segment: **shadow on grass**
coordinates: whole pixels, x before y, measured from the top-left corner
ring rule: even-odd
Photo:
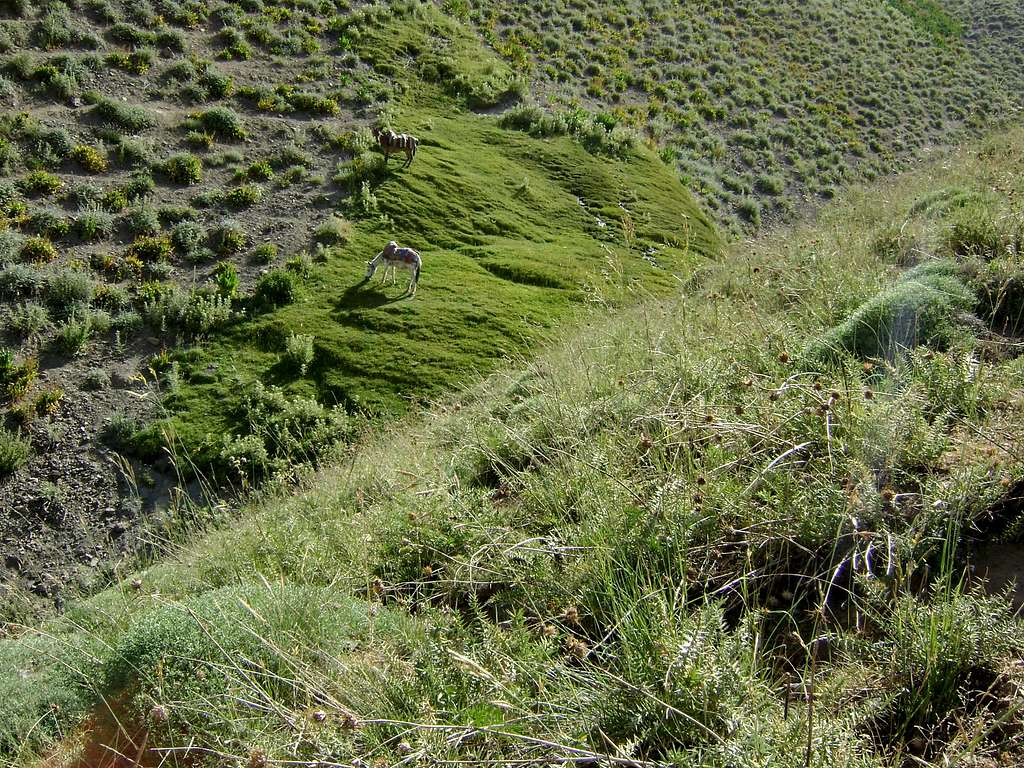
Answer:
[[[365,279],[346,289],[334,303],[335,312],[341,312],[364,309],[372,309],[400,301],[408,297],[408,292],[395,296],[389,296],[384,293],[385,284],[378,282],[371,282]]]

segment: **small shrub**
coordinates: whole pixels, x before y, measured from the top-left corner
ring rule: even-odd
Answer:
[[[1007,248],[1003,235],[990,207],[979,201],[964,207],[958,211],[945,236],[945,244],[952,253],[959,256],[974,256],[989,259],[994,258]]]
[[[57,349],[68,355],[76,356],[82,352],[92,335],[93,331],[91,316],[88,312],[72,313],[68,319],[58,328],[54,340],[54,344]]]
[[[51,417],[56,414],[64,395],[64,391],[62,389],[55,387],[40,393],[36,398],[34,402],[34,409],[36,414],[42,417]]]
[[[216,266],[213,272],[213,280],[216,286],[219,294],[228,298],[232,298],[237,292],[239,285],[239,276],[236,268],[231,262],[221,261]]]
[[[224,222],[215,229],[212,236],[213,249],[218,254],[224,256],[240,253],[247,247],[248,237],[244,231],[234,223]]]
[[[286,472],[294,467],[305,464],[316,466],[331,455],[337,444],[349,435],[348,419],[341,409],[328,409],[311,399],[286,397],[278,388],[268,388],[257,382],[244,396],[237,415],[239,423],[247,425],[247,433],[227,437],[221,459],[230,465],[229,456],[241,454],[251,459],[258,459],[263,463],[246,465],[245,469],[253,479]],[[239,451],[243,444],[247,450]]]
[[[176,252],[184,258],[193,261],[198,260],[200,256],[207,237],[207,232],[198,222],[190,221],[184,221],[177,224],[171,232],[171,242]]]
[[[226,107],[215,107],[195,114],[192,119],[197,126],[222,139],[245,140],[247,136],[242,119],[237,113]]]
[[[28,219],[27,224],[34,232],[51,240],[59,239],[66,236],[70,230],[70,224],[67,218],[57,211],[53,210],[39,210]]]
[[[80,212],[75,218],[74,223],[76,235],[82,240],[88,242],[95,242],[106,239],[112,235],[114,228],[114,216],[100,208],[96,207]]]
[[[21,153],[17,145],[4,139],[0,138],[0,176],[4,176],[12,174],[20,164],[22,160]]]
[[[126,410],[122,410],[113,414],[101,429],[100,436],[103,441],[115,448],[121,449],[129,445],[132,438],[141,428],[141,424],[137,416]]]
[[[251,163],[246,172],[246,176],[251,179],[262,181],[270,181],[274,176],[274,172],[269,162],[265,160]]]
[[[10,322],[10,328],[22,338],[30,338],[39,335],[49,324],[49,314],[44,306],[33,302],[27,302],[18,306],[13,310]]]
[[[224,199],[225,203],[231,207],[240,209],[249,207],[257,203],[262,199],[263,193],[262,188],[256,185],[243,185],[230,190],[225,194]]]
[[[155,190],[156,186],[154,180],[150,174],[143,172],[135,172],[128,180],[123,187],[125,194],[130,202],[134,203],[145,199]]]
[[[147,206],[142,206],[128,211],[120,217],[120,222],[130,237],[155,236],[161,231],[161,224],[156,210]]]
[[[38,373],[38,361],[33,357],[27,358],[20,363],[16,363],[14,353],[6,348],[0,348],[0,403],[17,401],[24,395],[36,380]]]
[[[169,261],[173,252],[172,240],[166,236],[144,236],[136,239],[128,248],[127,255],[143,262],[164,262]]]
[[[95,282],[89,274],[83,271],[67,268],[60,268],[50,273],[46,279],[45,294],[47,303],[57,316],[61,318],[66,318],[77,312],[83,311],[92,301],[95,291]]]
[[[83,389],[94,391],[108,389],[111,383],[111,378],[109,374],[105,369],[95,367],[87,370],[83,377],[82,384]]]
[[[0,476],[9,476],[27,463],[31,454],[31,444],[19,435],[11,432],[4,428],[0,427]]]
[[[273,243],[263,243],[255,247],[252,254],[252,259],[258,263],[267,264],[272,263],[277,257],[279,250],[277,245]]]
[[[298,370],[301,375],[305,375],[308,365],[312,362],[314,355],[314,339],[313,335],[292,333],[286,341],[283,359],[286,364]]]
[[[199,149],[210,149],[214,141],[214,137],[210,132],[192,130],[186,134],[185,141],[189,146]]]
[[[78,163],[85,171],[95,174],[106,171],[108,164],[105,155],[95,148],[87,145],[77,145],[71,151],[70,155],[71,159]]]
[[[351,224],[339,216],[333,215],[316,229],[313,238],[315,242],[322,243],[329,245],[341,245],[347,243],[351,235]]]
[[[201,159],[190,153],[180,153],[169,158],[163,165],[163,171],[173,183],[184,185],[194,185],[202,182],[202,164]]]
[[[46,171],[40,170],[31,173],[19,182],[19,186],[25,194],[38,196],[55,194],[63,185],[59,177]]]
[[[86,100],[94,104],[92,113],[100,120],[130,134],[137,134],[156,126],[156,121],[147,111],[140,107],[122,104],[116,101],[97,95],[86,94]]]
[[[297,283],[294,275],[284,270],[272,270],[260,278],[256,286],[254,295],[257,302],[275,307],[290,304],[295,300],[297,293]]]
[[[22,260],[37,263],[47,263],[56,259],[57,253],[55,246],[47,239],[43,237],[32,237],[27,239],[21,247],[20,252],[20,256]]]

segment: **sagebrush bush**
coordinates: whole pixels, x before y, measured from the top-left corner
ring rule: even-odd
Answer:
[[[45,306],[34,302],[24,302],[13,309],[10,320],[10,328],[22,338],[29,338],[39,335],[49,324],[49,314]]]
[[[19,186],[25,194],[37,196],[48,195],[52,195],[62,188],[62,180],[56,175],[46,171],[38,170],[31,173],[19,182]]]
[[[202,257],[204,246],[208,235],[204,227],[196,221],[182,221],[173,228],[171,235],[171,242],[176,252],[183,257],[191,261],[196,261]]]
[[[143,205],[129,210],[120,217],[119,222],[130,237],[153,236],[161,232],[161,223],[156,209],[147,205]]]
[[[114,216],[98,206],[84,208],[76,215],[74,221],[75,232],[80,239],[87,242],[95,242],[107,239],[113,234],[115,226]]]
[[[83,314],[93,298],[96,288],[96,283],[88,272],[74,268],[60,267],[47,274],[44,292],[46,303],[58,318],[66,318],[76,313]]]

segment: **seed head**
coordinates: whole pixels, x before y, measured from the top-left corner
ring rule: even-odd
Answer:
[[[785,364],[789,363],[791,359],[787,352],[782,352],[778,357],[779,363]]]
[[[141,579],[137,578],[133,578],[130,584],[133,590],[137,591],[141,590],[143,585]]]
[[[863,394],[864,398],[868,400],[873,399],[874,395],[873,391],[869,388],[865,388]]]
[[[862,366],[862,370],[865,372],[869,372],[873,370],[874,366],[874,364],[870,362],[865,362]]]
[[[314,722],[321,723],[325,722],[327,718],[327,713],[323,710],[316,710],[311,713],[310,717]]]
[[[266,768],[268,763],[267,756],[264,750],[258,748],[252,750],[249,755],[248,766],[250,768]]]
[[[586,642],[576,637],[568,637],[565,642],[565,649],[568,654],[578,659],[584,659],[589,653],[590,649]]]
[[[168,713],[165,707],[161,705],[154,705],[149,712],[149,720],[153,723],[159,724],[166,723],[169,717]]]
[[[554,638],[557,634],[557,629],[554,625],[548,624],[544,624],[541,631],[542,636],[548,638]]]
[[[422,569],[422,574],[423,578],[429,578],[433,576],[433,568],[429,565],[425,565]]]
[[[563,615],[565,620],[572,624],[579,624],[580,617],[579,612],[576,606],[572,605],[566,608]]]
[[[652,438],[648,435],[644,435],[640,440],[640,444],[643,449],[648,450],[653,446],[654,442]]]
[[[882,490],[881,495],[884,501],[888,503],[892,501],[895,496],[895,492],[890,488],[886,488]]]
[[[397,746],[397,750],[400,754],[407,755],[412,752],[412,747],[407,740],[401,740]]]

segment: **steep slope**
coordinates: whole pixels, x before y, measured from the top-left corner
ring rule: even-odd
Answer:
[[[672,291],[698,263],[721,252],[717,234],[670,169],[629,134],[583,119],[588,133],[541,140],[500,125],[499,116],[473,113],[515,100],[522,84],[470,31],[429,4],[89,2],[77,13],[60,1],[39,6],[3,5],[0,96],[15,106],[0,122],[0,343],[0,511],[0,581],[52,601],[73,586],[103,583],[110,563],[177,524],[169,509],[185,484],[197,496],[203,483],[217,496],[321,460],[372,418],[389,417],[491,369],[507,354],[525,351],[551,328],[601,306]],[[366,262],[392,238],[420,250],[425,263],[419,295],[406,301],[401,287],[362,283]],[[411,168],[389,167],[373,146],[374,124],[419,135],[422,144]]]
[[[1022,105],[1018,38],[1022,31],[1019,4],[992,2],[968,3],[925,0],[733,0],[698,3],[625,1],[611,4],[589,0],[445,2],[445,6],[470,20],[514,68],[528,76],[555,104],[578,103],[650,132],[724,226],[757,225],[765,214],[773,219],[790,213],[809,197],[826,198],[847,181],[892,172],[926,148],[950,142],[957,131],[1016,114]]]
[[[825,768],[1020,764],[1024,627],[1003,598],[984,595],[977,581],[990,562],[983,546],[999,540],[1019,551],[1024,473],[1021,373],[1024,134],[1018,131],[940,158],[911,175],[848,193],[813,224],[738,245],[676,297],[623,311],[559,340],[538,356],[365,441],[347,464],[324,471],[304,487],[254,508],[238,523],[190,544],[166,561],[32,629],[14,626],[0,648],[0,752],[13,763],[92,767],[113,749],[146,766],[166,760],[268,765],[523,764]]]

